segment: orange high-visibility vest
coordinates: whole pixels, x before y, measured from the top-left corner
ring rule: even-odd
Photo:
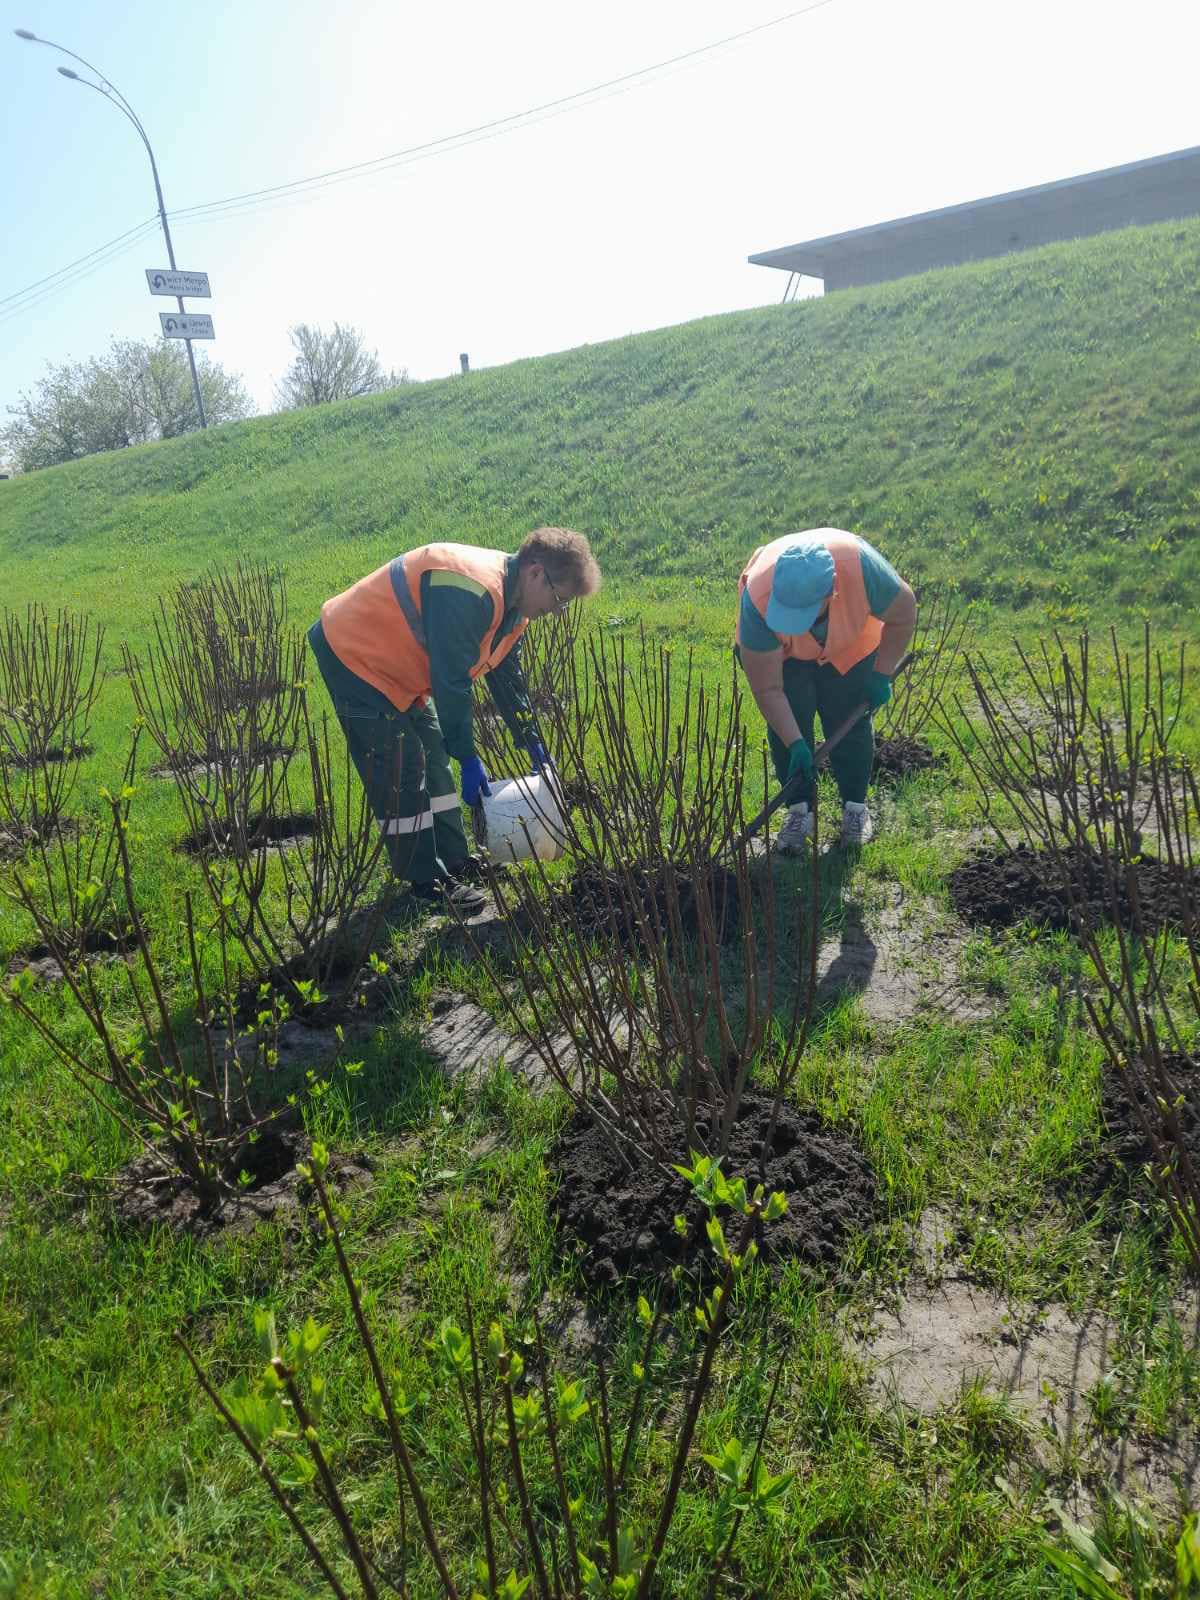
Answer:
[[[508,556],[502,552],[453,543],[436,543],[420,547],[375,570],[342,593],[326,601],[320,614],[328,645],[348,669],[382,692],[401,711],[407,710],[431,694],[431,666],[421,630],[421,577],[428,571],[451,571],[475,580],[489,592],[493,608],[492,620],[481,642],[478,659],[469,672],[472,679],[499,665],[528,627],[522,618],[493,650],[492,641],[504,615],[504,579]]]
[[[874,651],[882,638],[883,623],[870,613],[862,571],[860,547],[856,536],[837,529],[818,529],[809,533],[785,535],[756,550],[739,578],[739,607],[744,590],[748,589],[752,605],[765,617],[770,598],[776,563],[783,550],[795,539],[818,536],[832,555],[835,569],[834,585],[829,602],[827,636],[823,645],[809,632],[799,635],[778,635],[785,657],[831,665],[843,674]]]

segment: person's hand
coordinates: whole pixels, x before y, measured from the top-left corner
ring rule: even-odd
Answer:
[[[490,797],[491,791],[486,771],[481,760],[476,754],[461,763],[460,776],[461,793],[464,801],[469,807],[474,807],[482,796]]]
[[[872,670],[865,686],[865,694],[872,710],[878,710],[892,698],[892,682],[891,677],[876,670]]]
[[[531,759],[535,773],[542,773],[550,763],[545,750],[539,739],[535,736],[531,736],[527,741],[525,746]]]
[[[788,750],[788,766],[786,782],[791,785],[794,781],[798,788],[812,783],[814,775],[814,761],[812,748],[803,737],[793,743]]]

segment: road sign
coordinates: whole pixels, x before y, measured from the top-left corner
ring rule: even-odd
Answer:
[[[212,317],[206,315],[176,313],[159,313],[163,336],[170,338],[197,339],[215,339]]]
[[[212,297],[207,273],[158,269],[145,269],[151,294],[162,295],[200,297]]]

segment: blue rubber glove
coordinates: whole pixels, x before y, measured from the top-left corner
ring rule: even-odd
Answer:
[[[460,782],[462,798],[468,806],[474,807],[482,796],[490,797],[491,791],[486,771],[480,758],[476,755],[461,763]]]
[[[788,750],[789,761],[786,782],[790,784],[796,779],[797,787],[811,785],[814,775],[814,761],[812,748],[803,737],[793,743]]]
[[[892,681],[890,677],[876,670],[872,670],[865,686],[865,693],[872,710],[877,710],[887,703],[892,697]]]
[[[537,736],[533,736],[528,739],[526,746],[534,768],[535,773],[541,773],[550,764],[544,748]]]

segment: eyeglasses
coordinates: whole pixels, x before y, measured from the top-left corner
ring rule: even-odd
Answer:
[[[547,570],[543,566],[543,576],[555,602],[554,611],[560,614],[570,605],[570,598],[564,600],[551,579]]]

